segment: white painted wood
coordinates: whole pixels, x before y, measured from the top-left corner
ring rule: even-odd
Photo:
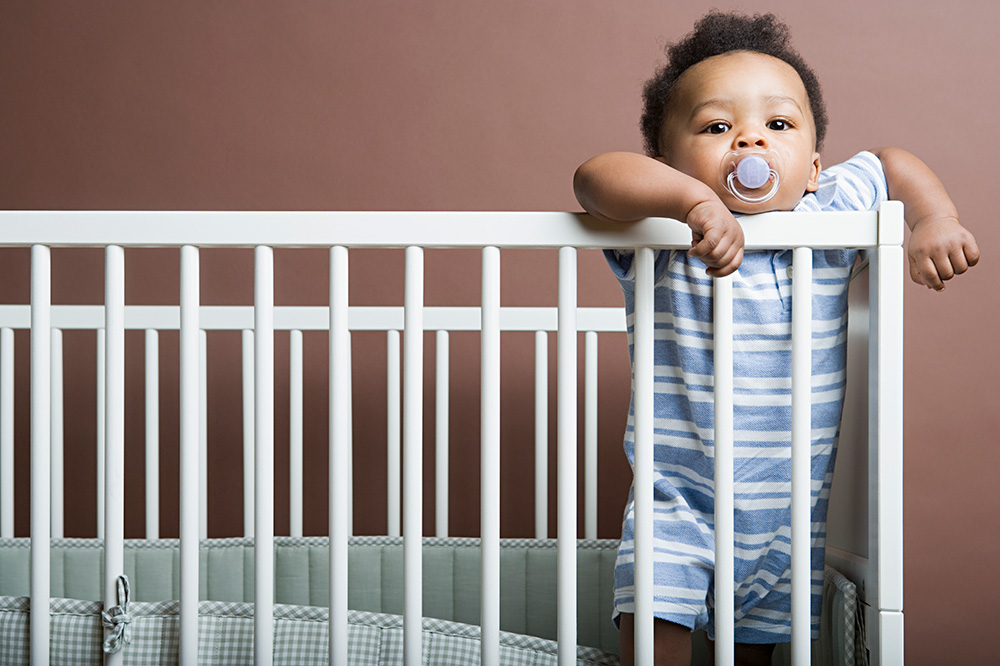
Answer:
[[[412,246],[405,249],[404,326],[404,365],[403,410],[404,440],[403,483],[405,495],[403,509],[404,591],[404,666],[417,666],[421,663],[422,645],[422,490],[423,457],[422,453],[423,395],[423,336],[424,260],[422,248]]]
[[[208,418],[207,346],[207,332],[201,329],[198,334],[199,350],[199,365],[198,369],[199,390],[198,394],[199,446],[199,535],[202,540],[208,538],[208,436],[207,432]]]
[[[0,214],[0,237],[4,246],[42,244],[57,246],[102,246],[110,244],[129,246],[178,246],[188,243],[204,247],[253,247],[261,245],[297,247],[397,247],[480,248],[484,246],[535,248],[570,246],[581,248],[627,248],[639,246],[689,248],[690,228],[674,219],[650,218],[626,225],[601,222],[585,214],[553,212],[494,212],[434,211],[419,212],[347,211],[338,212],[284,211],[5,211]],[[802,213],[776,212],[741,218],[747,249],[788,249],[800,246],[819,248],[868,247],[876,245],[876,232],[867,214],[821,212],[822,218],[810,218]]]
[[[808,663],[811,652],[811,602],[812,580],[811,553],[812,538],[811,508],[812,412],[812,293],[813,271],[812,250],[808,248],[796,248],[793,252],[792,306],[792,370],[791,513],[792,659],[793,663]]]
[[[255,346],[253,330],[243,330],[241,338],[242,348],[242,380],[243,464],[243,512],[244,536],[253,538],[254,533],[254,489],[255,469],[254,462],[255,440],[255,404],[254,364]]]
[[[714,354],[715,464],[715,592],[716,605],[715,626],[715,663],[719,666],[732,666],[734,662],[734,613],[735,609],[734,560],[734,492],[733,351],[733,293],[732,276],[713,279]]]
[[[400,335],[398,330],[389,330],[387,334],[387,509],[387,536],[401,536],[401,501],[400,486],[402,459],[401,443],[402,421],[401,392],[401,368]]]
[[[124,525],[125,489],[124,463],[125,449],[125,338],[124,334],[125,266],[124,248],[118,246],[108,246],[105,255],[106,400],[105,491],[104,585],[103,601],[106,609],[118,605],[117,578],[124,573]],[[105,654],[105,666],[124,664],[124,652]]]
[[[14,331],[7,327],[0,329],[0,538],[14,538],[14,407],[15,403],[14,380]]]
[[[199,346],[200,257],[198,247],[184,246],[181,250],[180,300],[180,411],[179,415],[180,459],[180,608],[179,663],[183,666],[197,665],[198,630],[200,501],[199,484],[200,471],[199,364]]]
[[[330,250],[330,332],[329,341],[330,415],[329,432],[330,440],[329,473],[330,593],[329,636],[329,664],[348,664],[348,538],[350,534],[351,456],[350,400],[351,390],[350,341],[348,328],[349,274],[349,254],[346,248],[338,245]]]
[[[548,539],[548,462],[549,448],[548,439],[549,417],[548,403],[549,399],[548,384],[548,337],[546,331],[540,330],[535,333],[535,462],[534,470],[535,487],[535,539]]]
[[[51,332],[51,425],[51,479],[50,483],[51,501],[51,537],[57,539],[64,538],[64,472],[63,401],[64,397],[63,378],[63,342],[62,331],[54,327]]]
[[[255,250],[254,300],[255,308],[255,467],[254,616],[254,662],[256,666],[270,666],[273,660],[273,610],[274,598],[273,579],[274,553],[273,548],[274,526],[273,514],[274,508],[273,467],[274,449],[274,331],[273,327],[274,281],[273,248],[259,245]]]
[[[481,663],[485,666],[499,666],[500,619],[500,437],[500,326],[499,322],[500,302],[500,250],[495,247],[485,247],[482,252],[482,269],[481,400]]]
[[[902,611],[883,611],[878,614],[879,628],[877,651],[879,655],[877,664],[873,661],[873,666],[904,666],[904,617]]]
[[[576,663],[577,632],[576,625],[576,600],[577,570],[576,563],[577,515],[577,325],[576,317],[577,301],[577,258],[575,248],[565,247],[559,249],[558,309],[559,319],[557,357],[558,373],[557,394],[557,540],[558,616],[557,620],[558,662],[560,666],[569,666]]]
[[[30,354],[31,360],[30,417],[31,445],[30,460],[30,527],[31,543],[30,596],[31,608],[37,610],[30,615],[29,642],[32,665],[49,666],[49,655],[50,547],[50,401],[51,323],[50,319],[51,297],[51,265],[50,248],[36,244],[31,250],[31,325]]]
[[[654,252],[649,248],[637,248],[635,256],[636,283],[634,314],[633,352],[634,434],[634,462],[633,481],[634,503],[634,576],[635,588],[634,643],[635,665],[640,666],[652,666],[654,662],[653,619],[653,456],[654,407],[653,400],[654,376]]]
[[[437,537],[447,537],[449,530],[449,389],[450,385],[449,374],[449,331],[439,330],[436,334],[435,429],[435,533]]]
[[[289,365],[289,501],[290,536],[299,537],[303,536],[303,336],[300,330],[290,330],[289,349],[290,358]]]
[[[159,539],[159,338],[157,330],[149,329],[145,331],[145,486],[145,535],[147,539]]]
[[[105,447],[106,418],[105,399],[106,362],[105,358],[106,350],[103,307],[101,311],[101,320],[97,333],[97,365],[96,374],[97,396],[97,413],[96,417],[97,427],[96,446],[97,494],[97,539],[104,539],[105,468],[103,463]]]
[[[598,412],[598,363],[597,332],[587,331],[585,337],[585,378],[584,421],[585,425],[584,450],[584,508],[585,520],[584,539],[597,539],[598,473],[597,440]]]

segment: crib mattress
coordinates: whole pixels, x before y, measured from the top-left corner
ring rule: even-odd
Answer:
[[[213,666],[241,665],[253,662],[253,605],[246,603],[201,602],[199,606],[198,664]],[[50,659],[53,664],[99,665],[103,665],[101,603],[53,598],[50,603]],[[325,608],[275,605],[273,663],[277,666],[328,665],[328,616]],[[177,645],[179,632],[178,601],[161,602],[133,602],[128,609],[132,616],[130,644],[124,648],[124,664],[178,663]],[[349,663],[359,666],[392,666],[403,663],[403,617],[389,614],[349,611],[348,644]],[[427,666],[449,663],[473,664],[480,659],[480,628],[460,623],[424,618],[422,660]],[[29,600],[22,597],[0,597],[0,663],[12,666],[29,666]],[[500,633],[500,663],[506,666],[543,666],[558,664],[555,641],[505,632]],[[594,648],[579,647],[576,662],[579,666],[608,666],[618,664],[618,657]]]

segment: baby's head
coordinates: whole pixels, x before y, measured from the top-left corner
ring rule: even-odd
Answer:
[[[709,185],[733,211],[748,212],[791,209],[805,192],[815,190],[820,167],[818,150],[824,137],[827,121],[819,83],[811,69],[790,46],[787,27],[772,15],[748,17],[736,14],[710,13],[698,22],[690,36],[668,48],[669,62],[646,84],[644,94],[645,108],[641,124],[648,154]],[[733,196],[725,184],[727,170],[732,170],[733,159],[751,153],[764,154],[780,174],[780,186],[770,201],[755,204]]]

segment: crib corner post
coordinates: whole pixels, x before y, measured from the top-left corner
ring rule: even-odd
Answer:
[[[900,202],[885,202],[879,212],[879,243],[871,258],[870,304],[871,308],[869,346],[869,457],[869,505],[871,530],[870,543],[875,563],[877,596],[874,600],[878,615],[869,619],[869,635],[873,648],[873,664],[902,664],[903,625],[903,362],[903,285],[905,258],[903,247],[903,208]]]

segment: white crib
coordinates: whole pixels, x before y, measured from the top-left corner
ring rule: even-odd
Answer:
[[[421,664],[423,634],[423,337],[414,331],[438,331],[438,396],[447,396],[448,330],[481,330],[481,603],[476,638],[482,664],[501,664],[500,467],[500,333],[508,330],[537,331],[538,440],[536,497],[546,498],[545,335],[554,330],[558,339],[557,644],[551,657],[560,664],[585,663],[577,645],[578,492],[585,491],[585,537],[594,539],[596,532],[596,373],[586,372],[585,479],[578,480],[577,334],[586,330],[587,369],[594,367],[597,334],[626,327],[619,308],[577,308],[576,249],[638,247],[635,337],[637,590],[651,588],[651,479],[645,474],[652,457],[652,247],[689,247],[690,233],[680,222],[652,219],[629,225],[609,226],[584,215],[560,213],[94,212],[0,212],[0,247],[31,247],[31,304],[0,305],[0,539],[13,538],[13,485],[26,482],[13,476],[13,411],[31,405],[30,609],[50,605],[50,538],[62,538],[61,385],[60,329],[100,329],[102,375],[97,390],[104,437],[99,506],[103,553],[105,609],[120,605],[119,576],[124,572],[124,329],[146,329],[148,368],[155,368],[157,331],[180,329],[181,445],[178,660],[185,665],[199,662],[199,542],[206,534],[203,337],[205,330],[244,330],[245,388],[247,454],[244,459],[245,533],[254,540],[252,661],[271,665],[275,650],[273,437],[274,427],[274,330],[291,330],[293,387],[301,385],[301,330],[330,330],[330,478],[328,663],[350,664],[348,599],[352,456],[350,331],[387,330],[390,375],[389,436],[401,431],[402,457],[389,459],[389,479],[403,475],[403,495],[390,483],[388,526],[402,525],[404,584],[401,653],[405,664]],[[792,664],[809,664],[809,438],[811,248],[862,247],[870,263],[852,285],[848,391],[829,521],[827,561],[857,585],[871,664],[902,664],[902,208],[892,201],[878,213],[770,214],[744,220],[747,249],[794,248],[793,307],[793,619]],[[423,248],[476,248],[482,251],[482,307],[454,308],[423,307]],[[500,307],[499,252],[504,248],[546,248],[559,253],[558,308]],[[330,249],[330,307],[274,308],[273,247]],[[350,307],[348,301],[350,248],[405,248],[405,302],[398,307]],[[255,247],[254,307],[212,307],[199,304],[199,248]],[[104,306],[52,306],[49,247],[106,247],[106,297]],[[181,255],[179,306],[125,306],[125,247],[176,247]],[[732,443],[731,409],[731,291],[728,279],[716,280],[716,381],[717,441]],[[716,467],[718,597],[732,594],[732,459],[720,452]],[[14,397],[13,330],[31,328],[31,395]],[[435,455],[438,536],[447,536],[447,430],[440,430]],[[653,664],[651,597],[636,599],[636,656],[638,664]],[[50,664],[50,614],[30,613],[30,664]],[[719,614],[717,664],[732,663],[732,623]],[[155,468],[147,473],[147,536],[157,537]],[[292,536],[301,536],[301,488],[292,483]],[[547,536],[545,503],[536,504],[538,538]],[[157,375],[149,370],[147,399],[155,402]],[[156,417],[148,418],[148,446],[156,446]],[[131,647],[105,657],[107,663],[124,663]],[[447,399],[438,399],[438,424],[447,423]]]

